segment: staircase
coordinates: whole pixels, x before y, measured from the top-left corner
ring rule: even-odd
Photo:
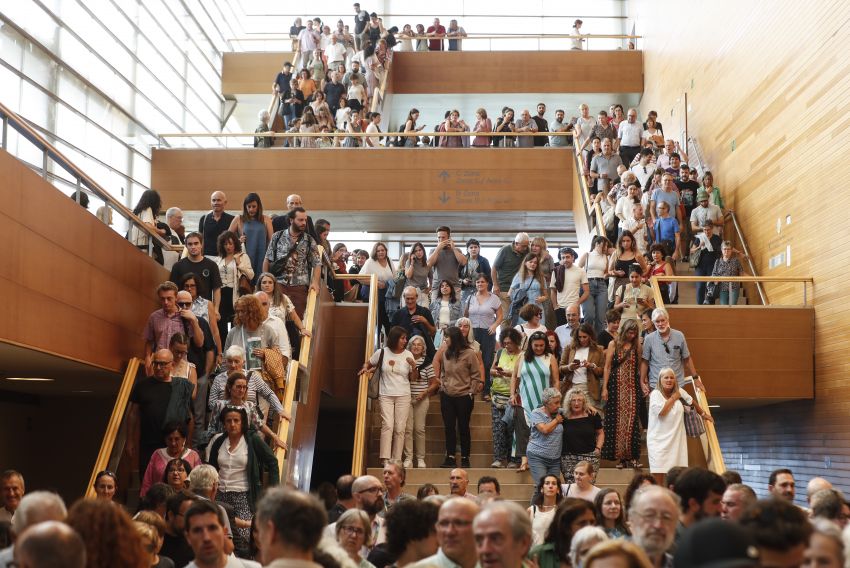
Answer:
[[[477,480],[483,476],[493,476],[499,481],[503,498],[527,505],[533,492],[534,482],[529,472],[519,472],[515,469],[489,468],[493,460],[490,404],[476,398],[470,423],[471,437],[471,451],[470,460],[471,468],[467,469],[470,481],[469,492],[476,493]],[[449,469],[439,468],[445,457],[444,428],[440,411],[439,396],[431,397],[426,423],[426,453],[425,460],[428,467],[423,469],[407,469],[405,492],[414,495],[424,483],[433,483],[443,495],[449,494]],[[601,488],[610,487],[623,494],[634,473],[631,469],[618,470],[613,462],[603,461],[595,483]],[[378,456],[380,433],[380,414],[373,411],[371,415],[369,439],[368,474],[382,479],[382,470]],[[641,457],[642,463],[648,464],[644,446]],[[458,448],[456,463],[460,463],[460,453]]]

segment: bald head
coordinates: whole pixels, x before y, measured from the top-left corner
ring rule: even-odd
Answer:
[[[468,474],[465,469],[457,468],[451,470],[449,479],[450,483],[450,491],[452,495],[462,496],[466,495],[469,482]]]
[[[302,200],[301,196],[297,194],[290,194],[286,199],[286,204],[288,209],[291,210],[297,207],[303,207]]]
[[[825,479],[821,477],[816,477],[811,479],[807,485],[807,502],[811,505],[813,495],[819,491],[826,489],[832,489],[833,487],[832,483]]]
[[[269,314],[270,299],[267,293],[261,291],[257,291],[254,295],[260,303],[261,309],[261,315],[264,320],[268,318]]]
[[[176,298],[177,302],[193,302],[192,297],[190,292],[185,290],[180,290],[182,291],[178,291]]]
[[[63,500],[58,494],[47,491],[35,491],[23,497],[12,521],[12,527],[17,534],[21,534],[28,527],[47,521],[64,521],[67,515],[67,511]]]
[[[225,193],[221,191],[214,191],[211,196],[211,206],[213,211],[217,213],[221,213],[224,209],[227,203],[227,199]]]
[[[48,521],[34,525],[23,532],[16,542],[14,552],[15,559],[21,568],[85,568],[86,564],[85,546],[81,536],[66,524],[58,521]]]

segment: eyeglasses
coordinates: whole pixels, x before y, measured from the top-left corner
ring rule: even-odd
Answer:
[[[360,536],[366,534],[364,529],[352,526],[342,526],[341,530],[349,534]]]
[[[378,493],[382,491],[382,487],[378,486],[377,486],[369,488],[365,489],[364,489],[358,492],[359,493]]]
[[[188,308],[191,307],[192,303],[193,302],[177,302],[177,305],[184,308]]]
[[[438,521],[436,524],[438,528],[445,529],[453,527],[458,529],[468,527],[473,523],[471,521],[456,519],[446,519]]]
[[[166,366],[172,363],[172,361],[154,361],[152,362],[153,366],[161,367],[162,366]]]
[[[666,342],[665,342],[663,343],[662,344],[664,349],[668,355],[670,354],[670,350]]]

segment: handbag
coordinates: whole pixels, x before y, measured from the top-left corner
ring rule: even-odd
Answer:
[[[509,310],[509,316],[512,328],[517,324],[521,308],[528,303],[528,292],[533,282],[533,277],[526,288],[518,288],[511,292],[511,304]]]
[[[382,348],[375,370],[369,380],[367,394],[369,399],[379,399],[380,383],[380,379],[384,354],[384,349]]]
[[[689,262],[689,266],[696,269],[699,264],[701,258],[704,251],[702,247],[693,252],[690,253]]]
[[[261,375],[263,379],[282,400],[285,385],[287,358],[281,352],[276,349],[264,349],[264,358],[261,370]]]
[[[397,272],[392,279],[388,280],[386,289],[385,298],[390,299],[400,299],[406,282],[406,277],[403,270]]]
[[[686,434],[688,437],[697,438],[706,433],[705,425],[701,417],[697,413],[693,406],[685,405],[684,418],[684,422]]]

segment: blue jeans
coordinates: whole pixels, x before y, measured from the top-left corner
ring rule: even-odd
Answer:
[[[584,315],[584,322],[592,326],[598,335],[603,330],[606,328],[606,321],[605,316],[608,304],[608,299],[607,280],[603,278],[593,278],[589,280],[589,297],[582,303],[582,308]]]
[[[696,282],[696,297],[698,305],[702,305],[705,299],[706,292],[707,288],[707,282]],[[706,270],[696,266],[695,271],[695,275],[700,276],[711,276],[712,270],[710,269]]]
[[[552,475],[561,480],[561,462],[560,457],[552,458],[548,458],[536,455],[532,452],[527,452],[527,456],[529,467],[534,483],[534,489],[531,497],[532,501],[536,495],[539,482],[542,477],[548,475]]]
[[[490,370],[493,360],[495,348],[495,335],[490,335],[487,329],[483,328],[473,328],[474,338],[480,345],[484,368],[485,376],[483,393],[489,396],[491,384],[491,379]]]
[[[728,292],[724,290],[719,293],[719,301],[721,305],[736,305],[738,300],[740,289],[735,289]]]

